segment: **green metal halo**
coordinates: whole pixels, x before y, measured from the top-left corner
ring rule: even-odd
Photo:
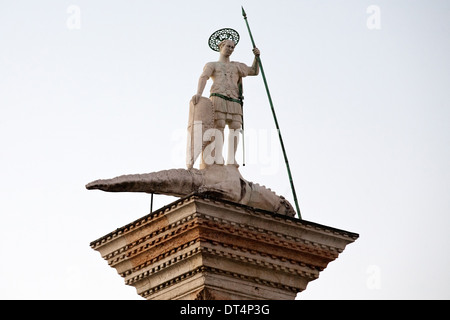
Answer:
[[[208,41],[208,44],[211,49],[215,51],[220,51],[219,46],[220,43],[225,40],[232,40],[235,44],[236,46],[238,43],[240,38],[239,34],[236,30],[229,28],[224,28],[214,32],[210,37]]]

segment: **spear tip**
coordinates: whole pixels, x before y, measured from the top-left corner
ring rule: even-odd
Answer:
[[[246,13],[243,7],[244,6],[241,6],[242,10],[242,14],[244,17],[245,19],[246,17]]]

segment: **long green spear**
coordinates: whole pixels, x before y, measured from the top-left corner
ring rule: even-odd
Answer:
[[[272,113],[277,130],[282,150],[288,173],[290,183],[292,191],[295,204],[299,218],[302,219],[294,186],[292,177],[289,164],[282,137],[273,105],[267,82],[262,64],[260,57],[256,56],[261,72],[265,87],[268,97]],[[256,48],[254,40],[247,20],[247,16],[245,11],[241,5],[242,10],[242,14],[246,23],[247,28],[252,42],[253,48]]]

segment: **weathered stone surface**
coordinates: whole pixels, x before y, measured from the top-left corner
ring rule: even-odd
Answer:
[[[295,216],[295,211],[292,206],[283,196],[279,196],[269,189],[254,183],[246,181],[242,176],[236,166],[232,165],[213,165],[201,170],[195,169],[173,169],[145,174],[124,175],[111,179],[96,180],[86,185],[86,188],[90,190],[95,189],[111,192],[140,192],[170,195],[172,196],[183,197],[193,193],[200,193],[212,195],[216,197],[261,209],[290,216]]]
[[[352,243],[358,238],[357,234],[289,217],[227,201],[199,195],[192,195],[176,201],[165,207],[139,219],[92,242],[90,247],[100,252],[101,256],[124,278],[126,284],[134,286],[138,294],[147,299],[209,299],[294,299],[297,293],[304,290],[309,282],[318,278],[320,272],[344,250],[347,244]]]

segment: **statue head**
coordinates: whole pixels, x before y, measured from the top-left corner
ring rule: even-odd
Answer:
[[[236,45],[234,41],[227,39],[225,40],[224,40],[218,45],[219,49],[219,51],[222,55],[229,56],[233,53],[235,46]]]

